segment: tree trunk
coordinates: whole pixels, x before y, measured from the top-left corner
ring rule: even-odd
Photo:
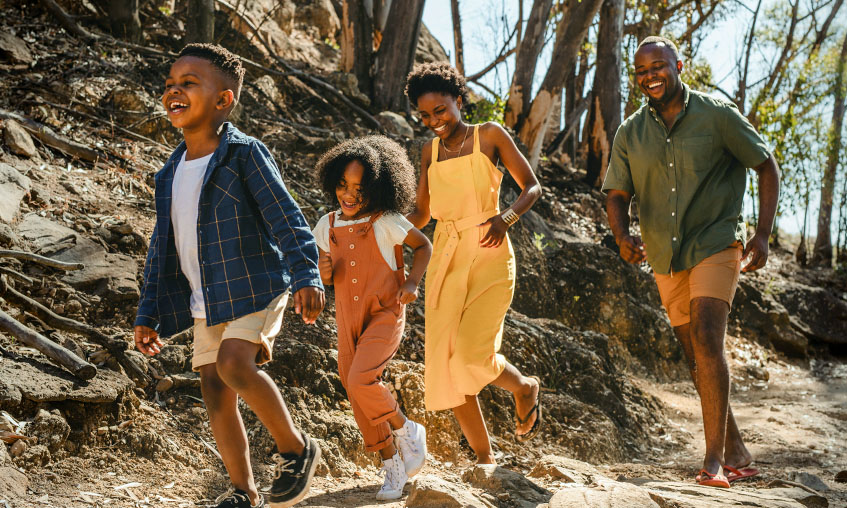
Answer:
[[[211,43],[214,41],[215,5],[215,0],[189,0],[185,26],[185,43]]]
[[[463,77],[465,74],[463,52],[463,46],[460,14],[459,7],[459,0],[451,0],[452,21],[454,45],[455,57],[455,67]]]
[[[538,92],[532,102],[527,115],[523,117],[519,117],[515,127],[522,142],[529,148],[530,154],[529,159],[531,164],[537,163],[544,135],[548,126],[549,110],[555,100],[555,96],[561,91],[567,71],[572,65],[578,54],[579,49],[594,18],[602,4],[602,0],[570,0],[577,3],[571,6],[561,20],[557,28],[557,38],[550,65]]]
[[[592,91],[592,103],[589,108],[588,122],[589,126],[586,184],[598,187],[604,179],[609,161],[613,139],[621,120],[621,92],[620,79],[622,67],[621,50],[625,5],[624,0],[605,0],[601,9],[594,80]]]
[[[822,264],[828,267],[832,264],[832,248],[830,231],[834,189],[836,177],[836,169],[838,165],[842,141],[842,129],[845,111],[845,95],[844,78],[845,64],[847,60],[847,35],[845,35],[842,45],[839,59],[836,70],[836,80],[833,94],[834,100],[832,119],[832,125],[829,135],[829,141],[827,161],[822,184],[817,225],[817,234],[812,257],[812,265]]]
[[[373,60],[373,41],[374,21],[372,15],[372,3],[366,0],[344,0],[342,7],[341,66],[341,71],[352,73],[356,76],[360,90],[368,96],[372,96],[372,82],[371,71]]]
[[[372,99],[375,107],[380,110],[409,111],[409,105],[404,93],[406,75],[412,70],[422,19],[424,0],[394,0],[391,5],[382,42],[376,56],[374,70],[374,75],[378,77],[374,82]]]
[[[114,37],[130,41],[136,43],[140,42],[142,33],[138,8],[138,0],[109,0],[109,16],[112,33]]]
[[[510,87],[504,120],[505,125],[509,127],[515,127],[529,109],[532,83],[535,72],[538,57],[544,44],[544,37],[553,2],[549,0],[534,0],[532,8],[524,30],[524,38],[518,42],[518,54],[515,64],[515,69]]]

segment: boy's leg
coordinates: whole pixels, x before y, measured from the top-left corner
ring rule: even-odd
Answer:
[[[300,433],[295,427],[278,387],[271,378],[256,365],[256,356],[262,346],[245,340],[228,338],[222,341],[218,352],[217,373],[226,385],[239,395],[267,428],[274,440],[280,453],[302,454],[305,444]]]
[[[253,505],[257,502],[259,496],[252,473],[246,430],[237,407],[237,394],[224,383],[218,375],[215,364],[207,364],[199,368],[201,380],[201,390],[218,450],[234,487],[246,491]]]

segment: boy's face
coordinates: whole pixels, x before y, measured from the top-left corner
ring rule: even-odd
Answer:
[[[336,187],[336,196],[342,212],[342,216],[348,220],[359,218],[367,203],[362,199],[361,185],[364,174],[364,166],[357,160],[353,160],[347,164],[343,174]]]
[[[165,89],[162,100],[169,119],[174,127],[189,130],[211,126],[217,123],[221,116],[225,116],[234,101],[233,91],[229,88],[221,72],[216,69],[212,63],[202,58],[191,56],[183,56],[173,63],[165,83]]]

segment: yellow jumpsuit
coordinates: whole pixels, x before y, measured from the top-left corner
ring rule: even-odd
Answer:
[[[506,359],[498,353],[501,345],[504,317],[512,301],[516,271],[514,254],[508,235],[498,248],[483,248],[478,245],[488,229],[478,226],[499,212],[499,193],[502,174],[479,148],[478,126],[474,126],[473,153],[438,162],[439,137],[433,140],[431,161],[428,171],[431,216],[437,220],[433,244],[433,253],[426,280],[425,403],[427,410],[444,410],[464,404],[466,395],[475,395],[500,375],[505,367]]]

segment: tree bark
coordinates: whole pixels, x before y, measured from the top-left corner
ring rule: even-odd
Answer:
[[[526,116],[519,117],[515,127],[521,140],[529,149],[530,154],[529,159],[534,168],[537,163],[541,148],[541,142],[548,126],[549,109],[555,101],[555,95],[560,93],[567,72],[577,57],[580,46],[585,37],[589,27],[602,4],[602,0],[571,0],[572,4],[560,21],[557,30],[556,46],[552,55],[551,64]]]
[[[515,69],[510,87],[504,120],[505,126],[514,127],[523,118],[530,105],[532,83],[535,72],[538,57],[544,44],[544,37],[553,2],[549,0],[534,0],[532,8],[524,30],[524,38],[518,40],[518,53],[515,64]]]
[[[847,34],[842,43],[840,55],[836,70],[836,80],[833,93],[834,97],[832,124],[829,135],[827,161],[821,189],[816,241],[814,246],[811,264],[818,265],[831,266],[832,261],[831,226],[831,220],[836,172],[842,143],[842,130],[845,111],[845,99],[844,74],[847,61]]]
[[[341,65],[342,71],[352,73],[356,76],[360,90],[368,96],[372,96],[372,79],[371,72],[373,61],[373,36],[374,26],[372,12],[368,7],[365,0],[344,0],[342,8]]]
[[[625,5],[624,0],[605,0],[601,9],[594,80],[592,90],[592,102],[589,108],[588,123],[588,146],[586,183],[598,187],[604,178],[609,161],[613,139],[621,120],[621,88],[620,79],[622,67],[621,50]]]
[[[376,56],[373,75],[379,78],[374,80],[372,99],[374,106],[379,110],[409,111],[408,101],[404,94],[405,80],[413,65],[422,19],[424,0],[394,0],[391,5],[382,42]]]
[[[188,0],[188,7],[185,26],[185,43],[211,43],[214,41],[215,5],[215,0]]]
[[[138,0],[109,0],[109,15],[112,34],[114,37],[127,40],[136,43],[140,42],[142,33],[138,8]]]
[[[451,0],[452,23],[455,55],[455,62],[456,68],[461,75],[465,75],[463,52],[463,46],[461,24],[461,20],[459,8],[459,0]]]

